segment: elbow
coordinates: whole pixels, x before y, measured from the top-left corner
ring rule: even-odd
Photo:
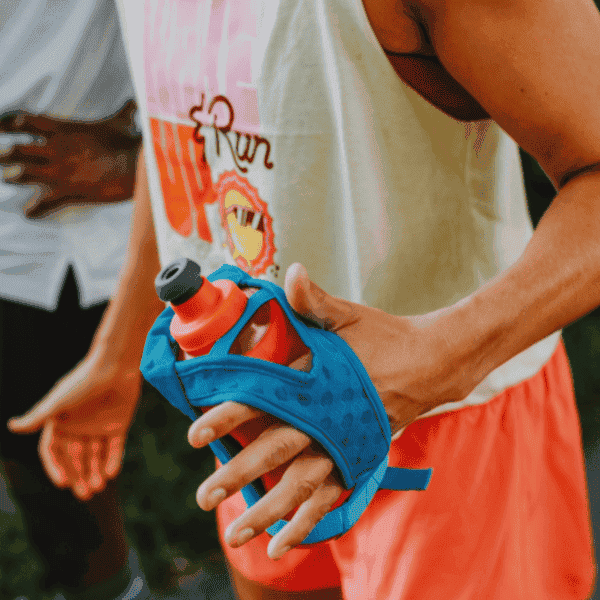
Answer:
[[[557,178],[558,184],[557,189],[559,190],[563,188],[567,183],[581,175],[591,173],[600,172],[600,159],[599,161],[593,162],[584,166],[573,167],[569,169],[564,172]]]

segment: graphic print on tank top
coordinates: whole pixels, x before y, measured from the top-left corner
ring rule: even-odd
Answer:
[[[158,167],[165,211],[170,227],[182,237],[196,236],[211,245],[222,239],[235,263],[253,276],[261,275],[274,265],[275,242],[271,216],[267,205],[252,181],[258,170],[270,170],[274,167],[270,141],[260,135],[257,89],[253,83],[252,68],[253,51],[257,41],[257,18],[252,0],[201,0],[172,3],[167,0],[147,0],[145,9],[144,70],[153,147]],[[208,213],[217,209],[224,236],[215,231],[215,219],[211,220]]]

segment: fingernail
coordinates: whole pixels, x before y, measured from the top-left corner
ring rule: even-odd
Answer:
[[[223,500],[224,500],[226,496],[226,492],[223,488],[219,488],[212,491],[208,496],[207,501],[208,509],[210,510],[212,509]]]
[[[118,467],[118,461],[116,460],[112,460],[107,464],[106,469],[106,471],[107,475],[112,476],[117,469]]]
[[[212,441],[215,436],[215,431],[211,428],[202,428],[194,438],[194,446],[199,447],[204,445]]]
[[[277,560],[283,557],[287,552],[291,550],[291,546],[286,546],[282,548],[281,548],[270,554],[270,558],[274,560]]]
[[[93,475],[90,480],[90,485],[95,488],[99,487],[101,484],[101,478],[97,475]]]
[[[235,542],[238,547],[244,544],[254,537],[255,533],[252,528],[244,528],[237,536]]]
[[[2,178],[6,179],[10,179],[16,177],[21,173],[22,169],[23,168],[19,165],[12,165],[3,169]]]

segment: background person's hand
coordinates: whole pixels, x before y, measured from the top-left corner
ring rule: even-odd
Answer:
[[[304,268],[296,263],[286,273],[285,289],[288,300],[297,312],[322,324],[325,328],[338,334],[352,347],[367,369],[385,406],[394,434],[421,415],[443,402],[463,399],[476,384],[476,377],[459,368],[452,359],[452,346],[446,338],[447,333],[438,334],[434,323],[444,311],[420,317],[399,317],[330,296],[310,281]],[[294,509],[300,507],[292,519],[269,543],[268,552],[272,559],[278,558],[300,543],[337,501],[344,489],[335,476],[333,460],[310,437],[284,423],[270,427],[229,462],[221,467],[198,488],[197,499],[199,506],[205,510],[211,510],[224,500],[258,477],[286,463],[290,463],[280,482],[259,501],[231,524],[225,533],[225,542],[238,548]],[[234,402],[226,402],[209,410],[190,427],[188,438],[191,446],[200,447],[229,433],[241,424],[264,414],[259,410]]]
[[[128,431],[131,425],[141,390],[141,375],[136,367],[127,368],[109,363],[101,358],[88,355],[77,367],[63,378],[43,399],[24,415],[10,420],[7,425],[12,432],[22,434],[32,433],[41,429],[39,452],[42,464],[50,479],[57,487],[70,488],[75,496],[82,500],[87,500],[104,489],[108,480],[114,478],[120,470]]]
[[[11,184],[39,186],[39,190],[25,208],[27,218],[38,218],[69,204],[118,202],[132,198],[135,176],[135,163],[141,140],[133,129],[134,101],[129,101],[119,113],[109,119],[93,122],[69,121],[21,112],[10,113],[0,118],[0,133],[15,137],[18,141],[0,154],[0,164],[5,170],[4,180]],[[19,142],[25,135],[27,140],[23,143]]]

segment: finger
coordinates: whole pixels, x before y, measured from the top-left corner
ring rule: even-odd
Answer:
[[[62,467],[55,453],[56,447],[55,443],[54,422],[50,421],[44,429],[40,438],[38,446],[38,450],[42,465],[49,478],[54,485],[60,488],[68,487],[68,479],[65,471]]]
[[[121,468],[124,452],[125,438],[121,436],[115,436],[109,440],[107,456],[104,472],[109,479],[114,478],[119,472]]]
[[[39,193],[32,197],[30,201],[24,206],[24,213],[27,218],[31,219],[35,219],[43,217],[61,208],[67,204],[75,204],[77,200],[81,200],[81,197],[71,197],[62,195],[56,190],[47,186],[41,186]]]
[[[70,488],[76,497],[86,499],[86,488],[81,487],[80,475],[74,467],[73,460],[73,448],[71,447],[72,441],[58,433],[55,433],[51,448],[56,463],[64,474],[63,484],[59,487]]]
[[[308,500],[303,503],[288,524],[270,540],[267,550],[268,556],[273,560],[278,560],[290,550],[301,544],[323,517],[328,513],[343,491],[342,486],[330,475]]]
[[[313,282],[309,278],[305,267],[299,263],[294,263],[287,269],[284,286],[288,301],[294,310],[303,316],[314,320],[327,330],[335,331],[343,325],[347,324],[354,318],[352,305],[346,301],[328,294]]]
[[[225,541],[234,548],[240,546],[261,533],[280,519],[284,519],[290,511],[309,500],[325,481],[333,469],[334,465],[332,460],[322,454],[314,452],[311,448],[307,448],[288,468],[282,478],[272,490],[246,511],[228,527],[225,533]],[[341,494],[343,488],[339,485]]]
[[[197,502],[202,509],[207,511],[212,509],[223,500],[247,485],[257,478],[287,462],[301,452],[310,444],[311,440],[309,436],[289,426],[277,424],[270,427],[226,464],[221,467],[200,486],[197,493]]]
[[[1,166],[1,177],[4,182],[9,183],[13,183],[15,179],[18,179],[24,171],[24,166],[20,164],[14,164],[7,166]]]
[[[0,118],[0,131],[10,133],[27,133],[41,135],[45,137],[53,136],[59,124],[57,120],[40,115],[35,115],[21,111],[16,112],[8,113]]]
[[[3,133],[20,133],[22,132],[20,128],[25,121],[26,113],[23,111],[13,111],[0,115],[0,131]]]
[[[79,498],[83,500],[88,499],[91,495],[90,488],[87,479],[87,474],[86,463],[88,459],[86,451],[86,444],[79,440],[67,440],[67,452],[65,458],[70,463],[71,471],[74,475],[71,486],[74,494]]]
[[[3,170],[2,177],[6,183],[22,185],[34,185],[51,186],[56,179],[56,175],[51,173],[47,167],[30,164],[13,164]]]
[[[22,416],[10,418],[7,424],[9,430],[14,433],[22,433],[20,434],[32,433],[39,430],[56,411],[58,407],[51,401],[51,394],[38,403],[30,410]]]
[[[51,417],[63,411],[65,407],[73,408],[85,400],[87,397],[81,395],[81,391],[80,386],[86,383],[82,377],[74,382],[72,376],[63,378],[56,385],[48,394],[26,413],[19,417],[15,417],[9,420],[7,425],[10,430],[15,433],[31,433],[39,430],[46,422]]]
[[[229,433],[241,424],[249,420],[259,417],[265,413],[255,408],[232,401],[229,401],[213,407],[191,425],[188,431],[188,441],[193,447],[198,448],[202,447],[215,440]]]
[[[101,471],[101,466],[104,462],[105,458],[104,454],[104,444],[98,439],[94,439],[89,444],[89,474],[88,485],[91,492],[96,493],[105,488],[105,480]]]
[[[51,162],[48,157],[48,150],[45,148],[36,144],[32,144],[30,145],[16,145],[0,153],[0,163],[7,166],[15,164],[34,165],[38,165],[42,166],[47,165]]]
[[[52,445],[54,454],[56,461],[60,466],[65,474],[65,487],[70,487],[73,491],[79,480],[79,475],[74,468],[69,446],[70,440],[59,433],[57,433]]]

